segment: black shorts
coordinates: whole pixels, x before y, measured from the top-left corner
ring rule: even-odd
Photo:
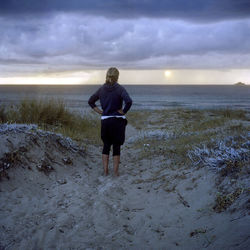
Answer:
[[[111,144],[119,145],[123,145],[123,144],[125,140],[125,129],[127,124],[127,120],[122,118],[111,117],[103,120],[101,120],[101,138],[104,144],[106,144],[113,145]]]

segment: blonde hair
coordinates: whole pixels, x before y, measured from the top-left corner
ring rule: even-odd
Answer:
[[[116,83],[119,77],[119,72],[117,68],[113,67],[112,67],[110,68],[109,68],[106,74],[106,83],[111,84],[112,84]]]

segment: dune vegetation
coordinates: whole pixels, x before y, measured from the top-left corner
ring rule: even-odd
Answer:
[[[38,100],[25,100],[21,101],[19,105],[10,107],[0,107],[0,123],[15,123],[36,124],[42,129],[62,134],[80,142],[85,140],[90,141],[93,143],[100,143],[99,134],[100,125],[99,120],[93,118],[87,117],[83,117],[76,113],[69,111],[63,101],[58,99],[42,99]]]
[[[130,139],[130,145],[136,153],[138,160],[148,160],[153,162],[155,159],[159,159],[164,169],[168,160],[171,160],[166,168],[177,169],[181,166],[188,168],[196,166],[199,167],[207,167],[220,172],[221,176],[229,176],[236,178],[248,172],[250,159],[249,150],[250,144],[249,140],[250,122],[250,116],[249,112],[245,110],[219,109],[202,110],[198,109],[179,109],[151,111],[137,111],[131,112],[128,116],[129,123],[138,129],[138,135]]]
[[[230,136],[247,136],[250,129],[250,116],[249,112],[245,110],[223,109],[208,109],[210,110],[176,108],[178,109],[158,110],[131,110],[127,115],[128,122],[137,130],[137,135],[133,137],[133,148],[145,149],[140,151],[141,157],[156,155],[174,156],[180,162],[184,162],[191,161],[188,152],[197,146],[206,145],[209,147],[213,140],[223,140]],[[73,139],[79,142],[87,141],[96,144],[101,144],[100,135],[100,123],[99,116],[83,116],[68,110],[64,102],[58,99],[42,99],[38,100],[22,100],[19,105],[8,107],[0,107],[0,123],[15,123],[36,124],[42,129],[60,133]],[[146,150],[144,145],[150,145]]]
[[[143,158],[145,157],[150,158],[159,156],[163,156],[175,159],[174,165],[191,163],[195,158],[197,162],[198,147],[201,153],[208,152],[222,143],[226,145],[230,141],[235,147],[239,147],[245,143],[248,139],[250,128],[250,116],[249,112],[245,110],[225,109],[211,109],[207,110],[195,109],[186,109],[176,108],[178,109],[158,110],[131,110],[127,115],[128,123],[135,128],[137,132],[129,142],[132,142],[134,150],[139,150],[138,157]],[[19,105],[10,107],[0,107],[0,123],[14,123],[37,124],[41,129],[63,134],[79,142],[85,142],[100,145],[100,121],[98,115],[90,116],[87,115],[83,116],[68,110],[65,104],[62,100],[54,99],[43,99],[39,100],[22,100]]]

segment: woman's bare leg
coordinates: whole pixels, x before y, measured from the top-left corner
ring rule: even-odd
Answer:
[[[107,176],[109,174],[108,171],[109,157],[109,155],[103,154],[102,155],[102,159],[104,170],[104,174]]]
[[[120,159],[120,155],[117,155],[113,156],[113,162],[114,168],[114,172],[116,176],[119,176],[119,167]]]

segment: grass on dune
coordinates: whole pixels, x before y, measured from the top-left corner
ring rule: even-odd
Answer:
[[[247,115],[247,111],[238,109],[237,110],[226,108],[228,109],[220,109],[210,110],[211,114],[214,115],[221,116],[230,119],[245,120],[250,121],[249,117]]]
[[[43,99],[39,100],[24,100],[20,102],[20,104],[12,108],[0,107],[0,123],[16,123],[37,124],[40,128],[51,131],[61,133],[65,136],[68,136],[75,140],[80,141],[86,140],[99,144],[100,142],[99,134],[100,128],[100,124],[99,120],[91,119],[88,117],[83,117],[68,110],[62,100],[50,99]]]
[[[139,111],[135,111],[129,112],[127,116],[130,124],[136,128],[142,130],[156,128],[164,129],[169,130],[179,130],[187,132],[204,131],[202,130],[212,129],[226,125],[233,120],[244,121],[250,121],[247,111],[243,110],[235,110],[227,108],[221,109],[209,109],[205,110],[195,109],[184,109],[179,108],[175,109],[157,110],[151,111],[147,110]]]
[[[177,133],[185,132],[188,136],[184,136],[174,139],[168,140],[169,145],[175,145],[176,154],[183,155],[189,145],[193,145],[206,140],[210,136],[214,136],[222,131],[227,134],[234,133],[241,133],[250,127],[243,126],[243,122],[249,122],[249,114],[243,110],[219,109],[200,110],[198,109],[186,109],[176,108],[178,109],[154,110],[148,110],[132,111],[128,112],[127,117],[129,123],[140,131],[149,130],[160,129],[167,132],[171,131]],[[94,119],[89,117],[83,117],[68,110],[62,100],[54,99],[43,99],[39,100],[22,100],[18,106],[12,108],[0,107],[0,123],[20,123],[35,124],[44,129],[61,133],[74,139],[79,141],[88,140],[94,143],[100,144],[100,123],[99,118]],[[159,150],[156,145],[153,153],[157,154],[162,153],[162,144]],[[147,143],[153,145],[154,143],[144,138],[142,144]],[[198,133],[199,134],[190,136],[189,133]],[[161,144],[158,140],[155,145]],[[169,148],[165,144],[164,148]],[[234,123],[231,121],[237,121]]]
[[[141,131],[144,131],[157,129],[165,133],[173,132],[175,136],[164,138],[154,138],[143,136],[136,141],[133,146],[136,149],[142,149],[139,154],[139,158],[150,158],[160,156],[167,158],[175,159],[175,163],[187,163],[189,160],[187,156],[187,152],[194,147],[200,144],[207,144],[211,143],[211,139],[222,139],[225,137],[235,135],[245,135],[250,130],[249,123],[249,115],[248,111],[242,110],[233,110],[227,109],[211,110],[181,109],[176,109],[162,110],[141,112],[135,111],[129,117],[137,119],[136,121],[132,121],[132,126],[134,122],[138,128],[142,128]]]
[[[158,139],[151,139],[143,138],[134,143],[134,148],[137,149],[143,148],[140,154],[140,158],[151,158],[157,156],[162,156],[168,158],[175,159],[176,162],[181,163],[186,163],[190,160],[187,157],[187,152],[195,146],[201,143],[208,143],[211,139],[216,137],[216,133],[212,132],[204,134],[190,135],[182,136],[174,138],[160,140]]]

